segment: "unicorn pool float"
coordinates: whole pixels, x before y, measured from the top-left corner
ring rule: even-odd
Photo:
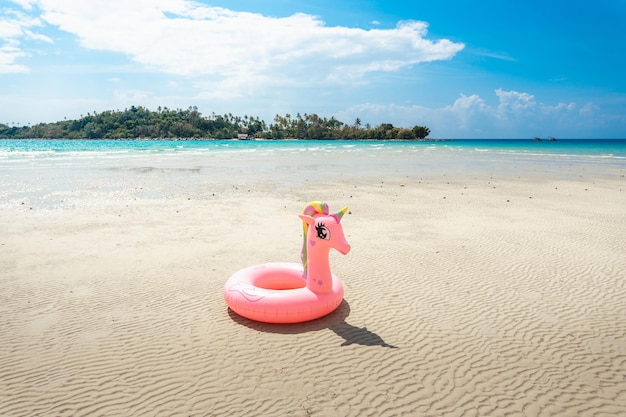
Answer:
[[[343,298],[343,285],[336,275],[331,272],[329,264],[329,252],[332,247],[344,255],[350,251],[350,245],[346,240],[340,222],[348,207],[330,215],[327,203],[315,201],[308,204],[299,216],[303,222],[303,245],[301,254],[302,264],[294,263],[268,263],[251,266],[234,273],[225,283],[223,293],[227,304],[233,311],[242,316],[257,321],[272,323],[294,323],[312,320],[329,314],[339,306]]]

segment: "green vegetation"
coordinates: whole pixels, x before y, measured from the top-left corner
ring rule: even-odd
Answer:
[[[395,127],[387,122],[373,128],[368,124],[363,128],[358,117],[351,126],[332,117],[328,119],[314,114],[275,116],[273,123],[268,125],[257,117],[244,116],[243,118],[230,114],[203,117],[195,106],[184,110],[172,110],[160,107],[155,111],[133,106],[123,111],[109,111],[89,113],[77,120],[67,120],[51,123],[41,123],[33,126],[11,127],[0,123],[0,139],[18,139],[31,138],[54,139],[107,139],[158,138],[209,138],[224,139],[237,138],[239,134],[245,134],[249,137],[268,139],[374,139],[383,140],[406,139],[422,139],[428,136],[430,131],[427,127],[415,126],[411,129]]]

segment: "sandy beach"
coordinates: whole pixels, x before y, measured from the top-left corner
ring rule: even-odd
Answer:
[[[290,184],[268,175],[247,182],[239,178],[214,189],[184,188],[173,194],[136,191],[146,175],[155,183],[163,179],[161,172],[128,172],[134,193],[109,195],[83,184],[81,197],[63,207],[47,207],[28,197],[5,204],[0,219],[0,416],[626,416],[626,249],[626,184],[623,171],[600,171],[560,178],[540,173],[433,173],[429,178],[392,176],[358,181],[348,177],[320,183]],[[257,263],[300,260],[301,224],[297,216],[308,200],[325,199],[333,210],[350,207],[341,223],[353,250],[346,256],[331,252],[330,265],[345,285],[344,301],[334,313],[316,321],[290,325],[261,324],[240,317],[228,310],[221,293],[225,280],[237,270]],[[89,195],[99,195],[92,205]]]

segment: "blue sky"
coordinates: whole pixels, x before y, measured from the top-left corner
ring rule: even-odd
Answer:
[[[303,1],[269,0],[228,1],[150,0],[0,0],[0,123],[21,125],[77,118],[88,112],[129,108],[133,106],[181,108],[196,106],[205,117],[212,113],[257,116],[270,123],[276,114],[316,113],[352,124],[357,117],[365,124],[391,123],[398,126],[428,125],[434,138],[522,138],[554,136],[560,138],[626,138],[626,32],[626,1],[532,0],[521,2],[487,0],[375,1],[367,0]]]

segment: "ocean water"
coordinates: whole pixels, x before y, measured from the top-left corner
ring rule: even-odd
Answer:
[[[323,147],[332,149],[347,148],[370,149],[383,147],[389,149],[423,149],[428,148],[476,150],[480,148],[505,151],[548,153],[562,152],[593,155],[604,154],[614,154],[622,157],[626,156],[626,139],[567,139],[555,141],[537,141],[525,139],[454,139],[438,141],[363,141],[337,140],[255,140],[251,141],[229,140],[41,140],[0,140],[0,155],[4,157],[12,153],[61,153],[102,152],[149,151],[153,152],[202,150],[207,151],[251,151],[261,149],[286,150],[297,150]]]
[[[425,180],[457,179],[499,176],[519,178],[568,179],[586,180],[593,177],[623,178],[626,170],[626,140],[565,140],[536,142],[532,140],[460,140],[415,142],[385,141],[304,141],[292,140],[270,141],[204,140],[179,141],[172,140],[0,140],[0,206],[41,205],[52,207],[71,205],[102,199],[163,198],[191,195],[203,197],[219,195],[233,189],[253,188],[257,185],[287,190],[291,187],[303,187],[315,181],[333,186],[338,180],[362,184],[372,183],[389,178],[411,178]]]
[[[597,158],[610,162],[618,163],[626,158],[626,140],[610,139],[612,140],[568,140],[548,141],[518,140],[456,140],[416,142],[412,141],[356,141],[334,140],[327,141],[307,140],[246,141],[230,140],[31,140],[0,140],[0,162],[44,160],[51,161],[65,159],[92,159],[98,157],[126,157],[130,159],[148,155],[154,160],[158,160],[158,156],[191,156],[195,155],[212,156],[218,155],[226,159],[234,154],[240,155],[253,154],[262,156],[301,153],[309,153],[316,155],[330,153],[345,154],[356,153],[376,156],[397,153],[410,153],[417,156],[438,154],[443,155],[466,156],[481,161],[481,155],[486,154],[504,159],[517,158],[532,162],[550,162],[556,160],[590,161]]]

